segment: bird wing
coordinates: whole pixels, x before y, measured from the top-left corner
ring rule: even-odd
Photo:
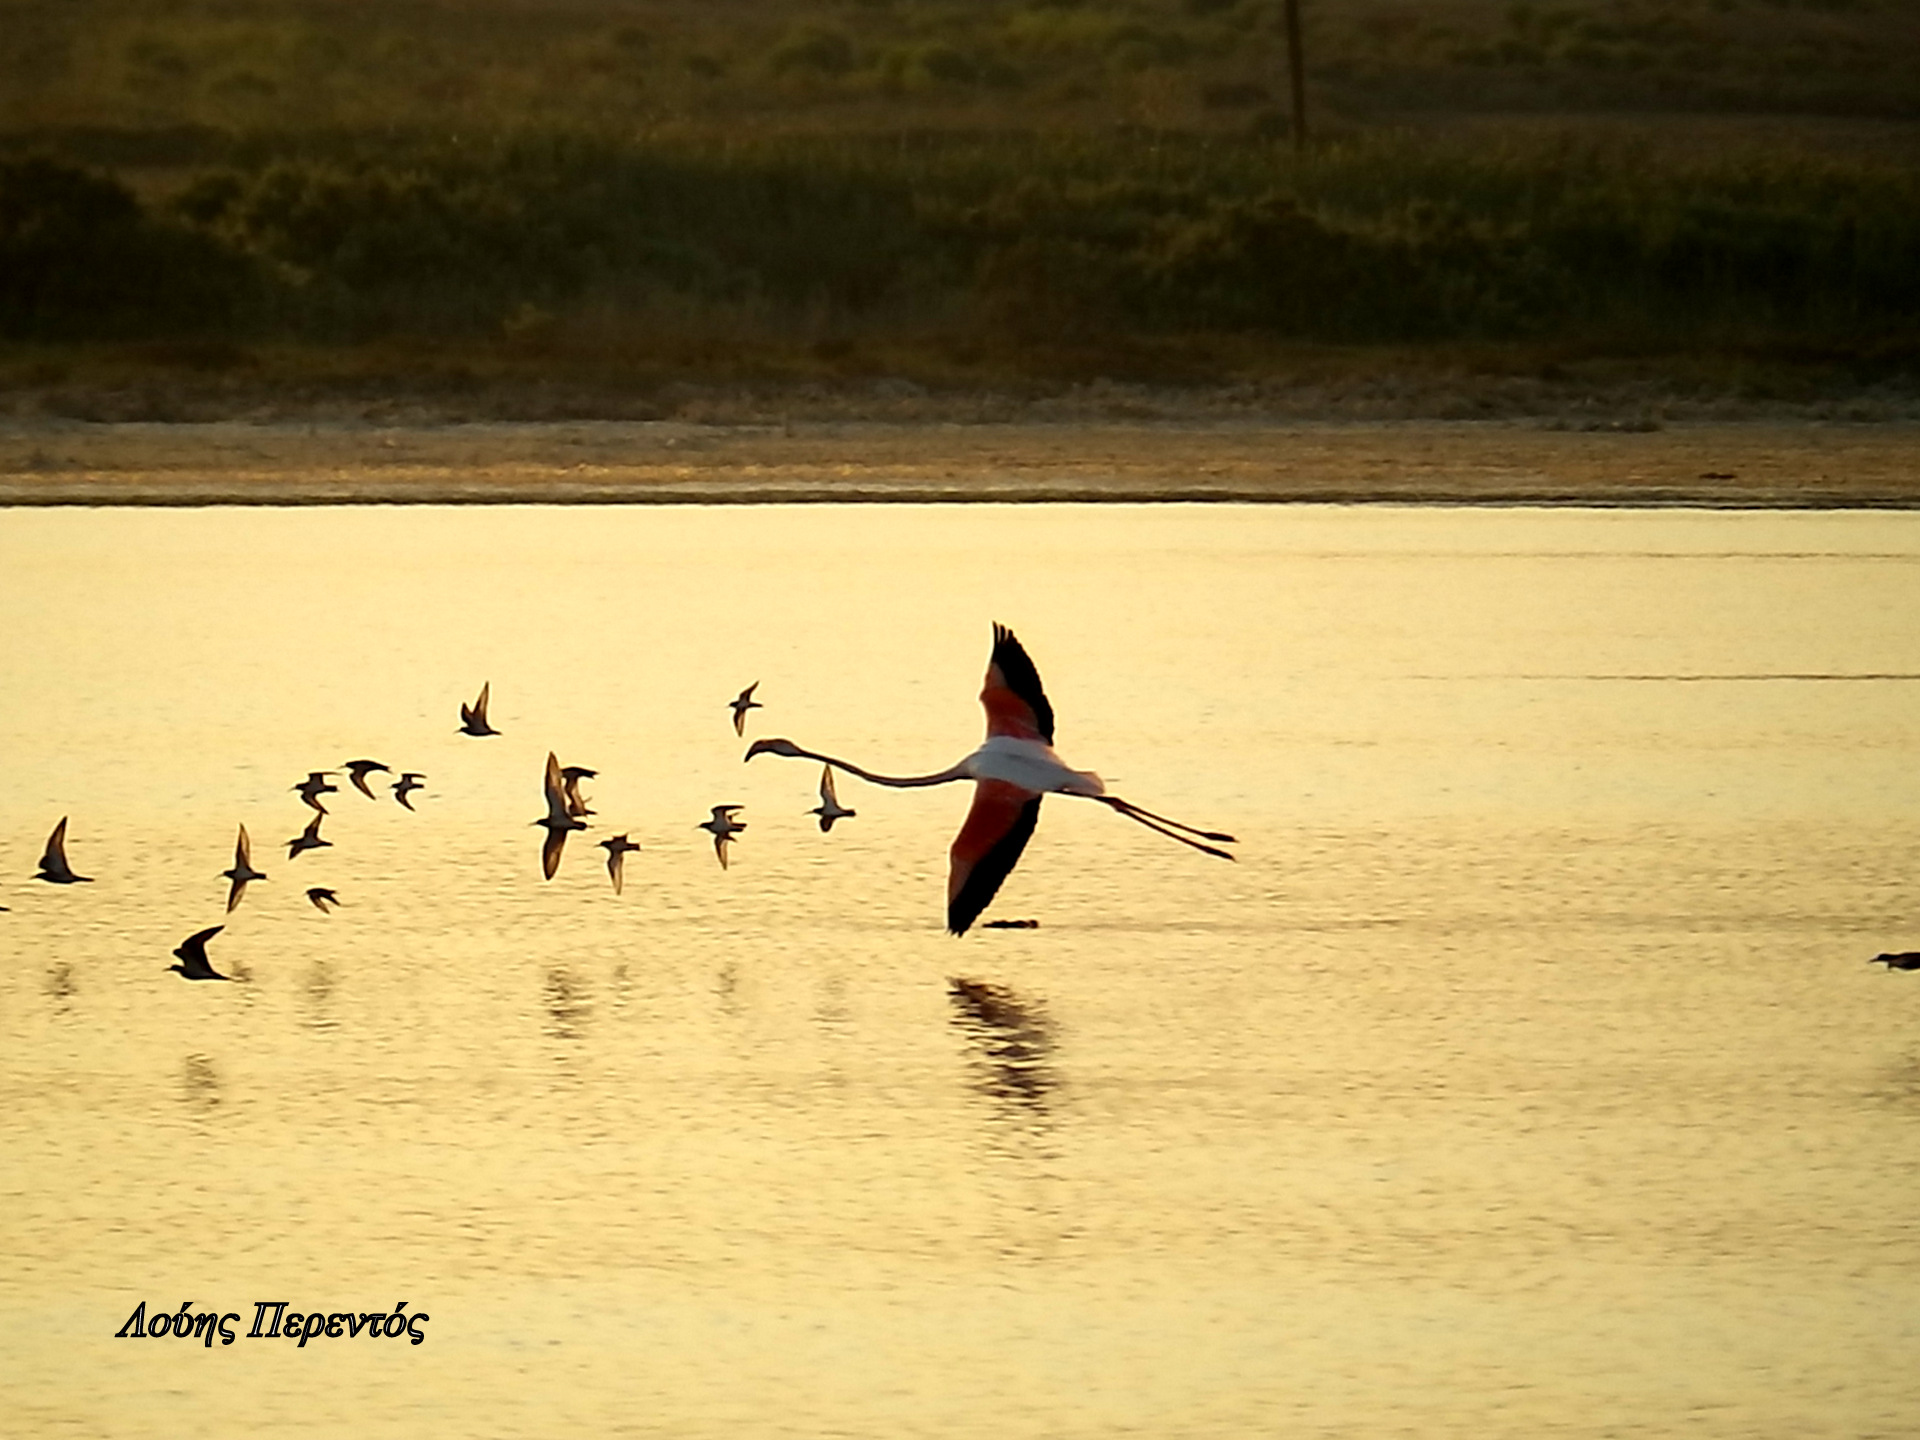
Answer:
[[[972,807],[950,850],[948,897],[948,929],[957,936],[964,933],[992,899],[1017,862],[1036,826],[1042,796],[1002,781],[978,780]]]
[[[831,765],[824,765],[820,785],[820,794],[824,806],[835,810],[839,809],[835,784]]]
[[[245,826],[241,824],[238,830],[235,855],[235,870],[248,871],[252,869],[250,862],[250,842]],[[246,882],[242,881],[236,883],[243,884]]]
[[[624,851],[616,846],[609,849],[608,869],[614,891],[617,895],[622,892]]]
[[[543,788],[548,808],[548,821],[566,824],[572,819],[567,800],[566,785],[554,753],[550,752],[547,758]]]
[[[246,887],[248,880],[237,873],[231,881],[229,896],[226,909],[230,913],[236,907]]]
[[[224,925],[216,925],[188,937],[173,953],[185,964],[183,974],[188,978],[226,978],[213,971],[205,951],[205,944],[210,938],[224,929]]]
[[[483,686],[474,706],[473,717],[485,725],[490,694],[490,682],[483,682]]]
[[[1038,740],[1051,746],[1054,736],[1054,716],[1034,664],[1010,629],[995,623],[994,645],[980,698],[987,715],[987,734]]]
[[[750,698],[760,682],[756,681],[741,692],[731,704],[737,735],[744,735],[744,722],[747,711],[751,708],[758,708]]]
[[[64,853],[64,837],[69,817],[63,817],[50,834],[39,868],[51,874],[58,875],[72,874]]]
[[[594,813],[585,803],[579,792],[578,779],[574,776],[563,772],[563,796],[566,815],[571,818],[583,817]]]
[[[568,831],[560,828],[547,830],[542,847],[542,863],[544,879],[552,879],[557,870]]]

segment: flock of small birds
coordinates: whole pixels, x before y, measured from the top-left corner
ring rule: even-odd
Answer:
[[[1043,796],[1059,794],[1092,800],[1166,838],[1218,859],[1235,858],[1219,845],[1236,843],[1233,836],[1184,824],[1113,795],[1093,772],[1072,770],[1053,750],[1054,713],[1032,660],[1010,629],[997,625],[981,698],[989,737],[976,751],[944,770],[917,776],[887,776],[777,737],[755,740],[744,758],[767,754],[821,762],[820,805],[811,810],[823,833],[857,812],[839,803],[833,778],[836,767],[877,785],[908,789],[967,780],[976,784],[973,806],[949,853],[948,930],[960,936],[974,923],[1019,859],[1038,818]],[[549,751],[542,782],[547,813],[532,822],[547,831],[540,850],[543,876],[550,881],[559,867],[568,834],[586,829],[591,810],[580,787],[598,773],[585,766],[565,766]],[[330,780],[343,773],[368,800],[378,799],[367,778],[393,772],[381,761],[359,757],[335,770],[316,770],[291,788],[315,813],[300,835],[287,842],[289,861],[310,850],[332,845],[319,833],[327,812],[321,797],[340,792]],[[210,964],[205,946],[225,925],[216,925],[192,934],[173,952],[180,963],[166,968],[189,980],[228,980]],[[91,880],[73,870],[65,851],[68,817],[62,817],[50,835],[35,879],[62,886]],[[730,846],[745,829],[740,804],[718,804],[698,827],[711,835],[718,864],[727,869]],[[233,912],[250,884],[268,877],[252,864],[249,835],[243,823],[238,829],[233,866],[220,874],[230,882],[226,911]],[[642,849],[624,832],[600,841],[613,891],[623,891],[625,857]],[[476,738],[501,734],[488,721],[489,682],[472,705],[461,704],[459,733]],[[748,712],[764,708],[755,698],[757,680],[728,703],[736,736],[744,736]],[[411,797],[427,776],[406,770],[389,787],[397,803],[412,812]],[[1920,951],[1878,954],[1870,961],[1891,971],[1920,971]],[[334,890],[315,886],[305,896],[323,915],[342,903]],[[1037,929],[1035,920],[984,922],[990,928]]]
[[[557,871],[568,833],[587,828],[585,817],[594,814],[581,791],[581,781],[596,779],[597,771],[583,766],[561,766],[549,751],[543,784],[548,813],[534,822],[548,830],[542,846],[542,873],[549,881]],[[300,834],[287,842],[287,860],[333,844],[319,833],[328,811],[321,797],[341,792],[331,780],[344,773],[352,786],[370,800],[378,800],[368,776],[395,773],[380,760],[360,758],[346,761],[339,770],[314,770],[291,788],[314,813]],[[233,980],[212,967],[206,944],[226,927],[221,923],[191,934],[173,952],[179,963],[165,968],[187,980]],[[53,884],[92,883],[93,877],[76,873],[66,856],[67,817],[63,816],[51,831],[34,879]],[[229,915],[240,904],[250,883],[269,878],[252,864],[250,838],[245,824],[239,824],[232,867],[219,873],[229,881],[226,908]],[[711,818],[696,827],[710,832],[719,864],[727,868],[729,844],[747,825],[733,818],[744,806],[727,803],[712,807]],[[476,738],[502,734],[487,721],[491,682],[486,683],[472,705],[460,704],[460,733]],[[597,843],[607,854],[606,865],[614,893],[623,891],[625,856],[642,848],[624,832]],[[856,812],[838,804],[829,767],[823,766],[820,807],[814,809],[823,832]],[[425,772],[403,771],[388,787],[398,805],[413,812],[412,794],[424,788]],[[736,734],[743,736],[747,711],[764,707],[752,699],[757,681],[730,703]],[[334,889],[316,885],[304,891],[308,901],[324,915],[343,903]]]

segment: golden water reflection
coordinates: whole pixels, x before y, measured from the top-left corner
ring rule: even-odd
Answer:
[[[1915,1109],[1920,979],[1865,963],[1919,943],[1920,516],[974,507],[952,509],[56,512],[0,514],[0,906],[0,1134],[7,1433],[677,1437],[1421,1436],[1423,1440],[1904,1435],[1920,1405],[1908,1342],[1920,1295]],[[816,768],[742,759],[728,700],[759,680],[746,738],[776,733],[901,774],[946,766],[978,741],[980,679],[993,620],[1020,631],[1057,709],[1062,753],[1140,803],[1241,835],[1236,865],[1192,854],[1088,804],[1054,799],[992,913],[1037,927],[943,932],[945,854],[968,799],[959,789],[841,791],[858,816],[819,832]],[[172,1348],[112,1338],[136,1303],[431,1311],[424,1345]],[[431,777],[415,804],[335,795],[324,849],[282,859],[225,914],[233,833],[296,834],[299,777],[362,756]],[[594,761],[591,825],[544,880],[531,839],[548,752]],[[209,955],[237,984],[187,983],[164,968],[182,937],[224,922]],[[84,887],[27,878],[59,815]],[[736,802],[749,825],[722,871],[698,821]],[[616,897],[594,839],[626,831],[639,844]],[[456,733],[484,682],[495,736]]]

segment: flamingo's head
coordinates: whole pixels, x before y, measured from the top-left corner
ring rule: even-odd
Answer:
[[[773,737],[758,739],[751,745],[743,758],[749,760],[760,753],[770,753],[789,758],[811,758],[792,741],[782,738]]]

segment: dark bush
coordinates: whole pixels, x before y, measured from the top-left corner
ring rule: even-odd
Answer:
[[[258,273],[253,264],[210,236],[152,218],[121,183],[54,160],[35,158],[0,164],[0,336],[21,339],[116,339],[220,333],[243,325],[260,298]]]

